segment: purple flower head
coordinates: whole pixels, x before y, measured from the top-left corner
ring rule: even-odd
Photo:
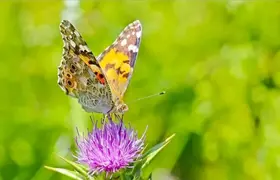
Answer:
[[[78,153],[77,158],[79,163],[87,164],[91,173],[99,173],[104,171],[107,173],[113,173],[119,170],[127,167],[137,159],[139,158],[144,147],[145,131],[142,137],[138,140],[137,133],[131,127],[127,128],[124,125],[122,120],[119,121],[119,123],[115,123],[108,117],[108,122],[104,121],[102,123],[102,127],[98,128],[96,124],[95,125],[92,132],[88,132],[88,137],[78,138],[77,137],[76,141],[78,148]]]

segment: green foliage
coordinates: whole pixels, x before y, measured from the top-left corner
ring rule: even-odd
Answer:
[[[58,27],[62,17],[72,20],[87,42],[96,56],[111,43],[126,25],[136,19],[140,20],[143,26],[143,36],[136,66],[125,99],[130,108],[124,117],[140,134],[149,126],[147,141],[150,147],[164,139],[171,134],[176,133],[176,137],[172,141],[147,168],[155,169],[153,179],[160,179],[171,174],[179,179],[204,180],[224,180],[279,179],[280,131],[280,94],[279,90],[280,82],[280,23],[279,2],[251,1],[215,1],[211,2],[174,0],[173,1],[85,1],[75,4],[62,1],[0,1],[0,45],[1,49],[0,72],[1,87],[0,92],[1,105],[0,138],[0,180],[12,179],[16,180],[65,179],[65,177],[47,170],[42,166],[46,164],[59,167],[70,167],[67,163],[63,164],[56,155],[71,156],[75,145],[73,137],[76,133],[76,127],[85,131],[91,126],[89,115],[82,110],[77,101],[66,96],[57,85],[57,69],[62,55],[62,42]],[[155,98],[134,102],[138,98],[162,91],[166,91],[165,95]]]

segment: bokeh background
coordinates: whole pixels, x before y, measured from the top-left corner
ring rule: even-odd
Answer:
[[[149,167],[154,170],[154,179],[159,180],[264,180],[280,179],[280,30],[280,2],[250,1],[185,1],[181,0],[167,1],[106,1],[80,0],[58,1],[53,0],[43,1],[0,1],[0,101],[0,180],[11,180],[68,179],[45,169],[44,165],[68,167],[57,155],[71,158],[75,145],[76,128],[83,132],[92,127],[89,115],[83,111],[77,101],[66,96],[57,85],[57,67],[60,62],[62,51],[62,42],[58,27],[61,19],[68,19],[76,26],[96,56],[112,42],[126,25],[136,19],[140,20],[143,26],[143,35],[135,71],[125,97],[130,109],[125,115],[125,122],[131,124],[141,135],[148,124],[147,143],[151,146],[162,141],[174,132],[176,136]],[[166,95],[134,102],[136,99],[160,92],[166,90]],[[93,114],[98,119],[99,115]]]

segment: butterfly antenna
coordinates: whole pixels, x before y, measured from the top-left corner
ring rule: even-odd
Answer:
[[[163,95],[167,92],[163,91],[161,91],[161,92],[144,97],[140,98],[139,98],[133,101],[129,102],[130,103],[128,104],[133,103],[137,101],[143,100],[154,97]]]

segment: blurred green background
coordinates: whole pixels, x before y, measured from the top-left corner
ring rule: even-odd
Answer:
[[[83,132],[92,127],[89,115],[83,111],[75,99],[66,96],[57,85],[57,67],[60,62],[62,51],[62,42],[58,27],[62,19],[69,19],[82,34],[96,56],[106,47],[111,44],[124,27],[135,19],[139,19],[143,26],[143,36],[135,70],[125,98],[130,108],[125,115],[125,122],[131,124],[141,135],[148,124],[147,142],[151,147],[173,133],[176,133],[176,137],[150,166],[154,171],[154,179],[159,180],[175,179],[188,180],[267,180],[280,179],[280,32],[280,2],[213,1],[213,2],[176,0],[172,1],[91,1],[87,0],[55,1],[0,1],[0,55],[0,78],[1,82],[0,97],[0,180],[11,180],[68,179],[44,169],[44,165],[67,167],[57,156],[71,157],[75,147],[74,139],[77,127]],[[168,92],[163,96],[134,102],[134,100],[162,91]]]

